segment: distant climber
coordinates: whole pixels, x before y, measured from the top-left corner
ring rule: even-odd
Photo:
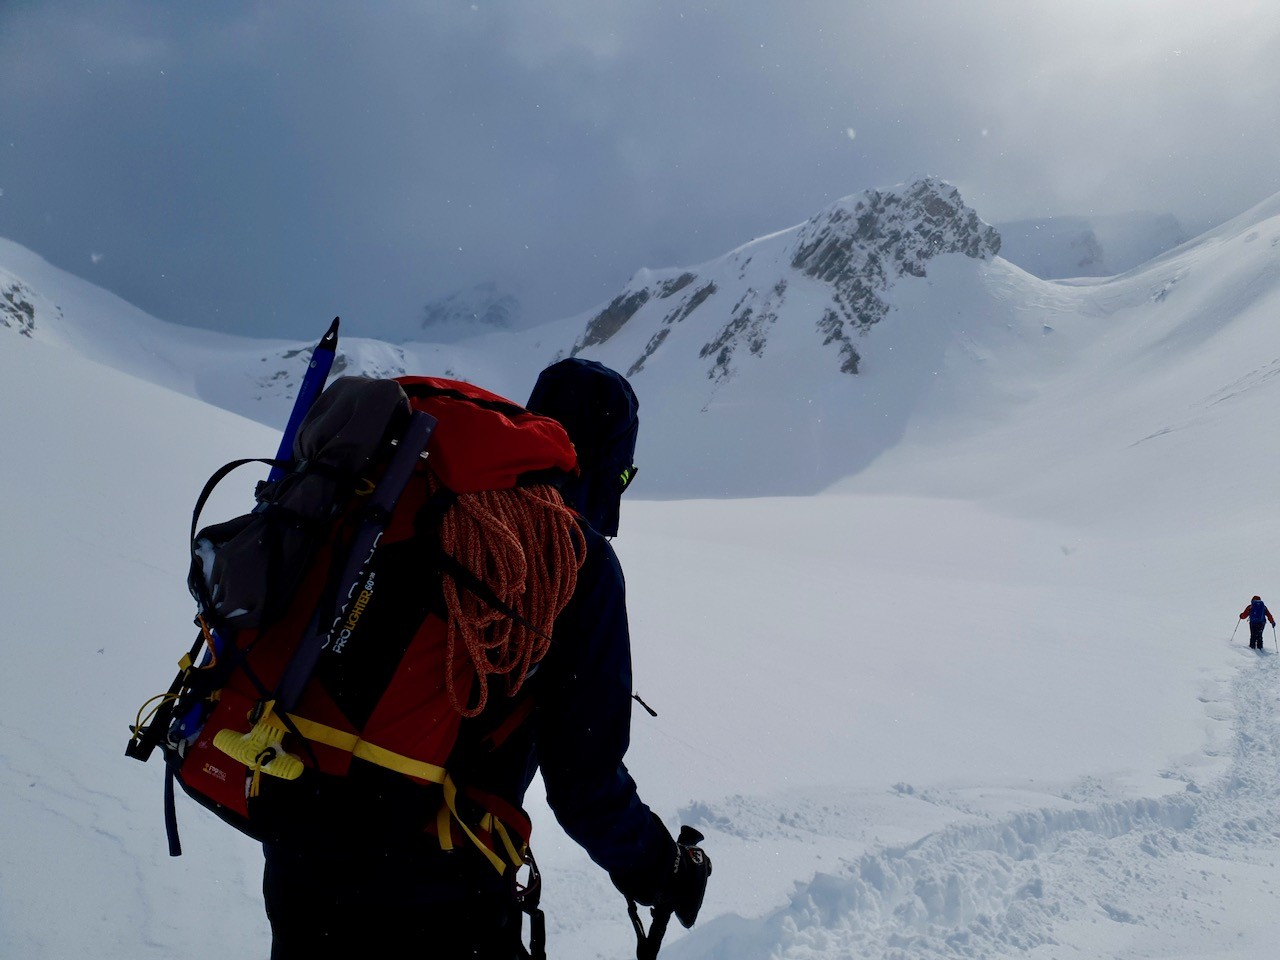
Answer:
[[[1255,595],[1240,615],[1241,620],[1248,619],[1250,628],[1250,649],[1262,649],[1265,625],[1269,621],[1274,629],[1276,621],[1260,597]]]

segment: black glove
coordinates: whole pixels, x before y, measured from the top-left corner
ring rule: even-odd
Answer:
[[[698,914],[712,868],[709,857],[698,845],[704,838],[699,832],[688,826],[682,827],[678,840],[673,840],[656,815],[653,819],[665,840],[664,851],[628,872],[616,871],[611,874],[611,879],[622,894],[630,901],[652,906],[654,916],[675,914],[686,928],[691,926]]]
[[[670,906],[675,916],[686,929],[694,924],[702,905],[709,876],[712,872],[712,863],[705,851],[697,845],[704,839],[703,835],[689,826],[683,826],[676,843],[677,852],[672,876],[661,905]]]
[[[661,865],[655,864],[641,874],[629,876],[614,876],[614,882],[628,899],[628,912],[637,936],[637,960],[656,960],[670,917],[674,915],[685,928],[691,927],[697,918],[704,898],[707,881],[712,871],[711,860],[698,845],[704,838],[699,832],[688,826],[683,826],[674,844],[675,854]],[[640,897],[651,904],[652,923],[647,933],[641,920],[636,900]]]

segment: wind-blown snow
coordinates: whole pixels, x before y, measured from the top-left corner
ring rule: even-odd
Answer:
[[[859,407],[805,420],[756,418],[751,458],[766,473],[790,429],[837,469],[821,494],[747,499],[628,499],[616,545],[627,573],[637,690],[660,716],[636,715],[630,765],[647,800],[668,823],[698,825],[716,865],[700,924],[689,934],[673,926],[663,956],[680,958],[1206,957],[1271,958],[1280,928],[1280,657],[1246,650],[1236,616],[1254,592],[1280,607],[1274,491],[1280,455],[1267,430],[1280,398],[1280,197],[1118,279],[1062,284],[1040,281],[1003,260],[944,255],[892,289],[892,310],[859,341],[859,374],[796,363],[773,343],[738,382]],[[180,796],[184,858],[165,855],[159,762],[143,766],[122,756],[137,705],[166,687],[193,631],[184,580],[190,507],[206,476],[227,459],[274,452],[276,431],[191,399],[186,353],[207,356],[229,379],[258,344],[227,360],[226,339],[176,341],[155,321],[60,281],[0,246],[0,268],[76,322],[77,303],[96,305],[99,341],[36,324],[31,336],[0,328],[0,446],[6,669],[0,673],[0,780],[7,798],[0,836],[0,955],[32,959],[266,956],[256,848]],[[622,898],[559,830],[534,790],[535,848],[545,878],[551,955],[573,960],[634,954]],[[694,388],[654,356],[636,376],[648,464],[678,464],[704,436],[696,407],[680,420],[659,394],[716,390],[703,370]],[[444,349],[410,344],[386,363],[434,357],[520,398],[546,357],[583,332],[585,318],[571,318],[538,349],[514,333],[526,366],[480,340]],[[256,478],[249,469],[207,509],[209,517],[238,513]],[[87,342],[149,383],[80,357]]]

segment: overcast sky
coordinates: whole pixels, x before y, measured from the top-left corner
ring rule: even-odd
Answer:
[[[310,338],[336,313],[351,336],[413,324],[426,303],[473,283],[495,280],[520,296],[528,321],[567,317],[613,296],[637,268],[694,265],[760,235],[799,223],[839,196],[929,173],[951,180],[986,221],[1137,210],[1174,213],[1189,227],[1207,227],[1280,190],[1280,9],[1273,0],[932,0],[718,0],[510,0],[506,2],[130,2],[126,0],[0,0],[0,233],[167,320],[260,335]]]

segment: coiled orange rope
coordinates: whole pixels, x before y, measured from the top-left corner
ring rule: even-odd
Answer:
[[[449,696],[454,707],[464,718],[479,715],[488,703],[490,676],[506,677],[506,695],[515,696],[533,667],[546,655],[553,623],[573,595],[586,551],[585,539],[574,515],[554,487],[541,485],[460,495],[444,516],[441,526],[441,547],[490,588],[496,596],[536,628],[543,637],[496,610],[445,575],[443,582],[444,601],[448,612],[446,667]],[[463,653],[472,661],[478,682],[478,699],[470,709],[454,689],[455,661]]]

